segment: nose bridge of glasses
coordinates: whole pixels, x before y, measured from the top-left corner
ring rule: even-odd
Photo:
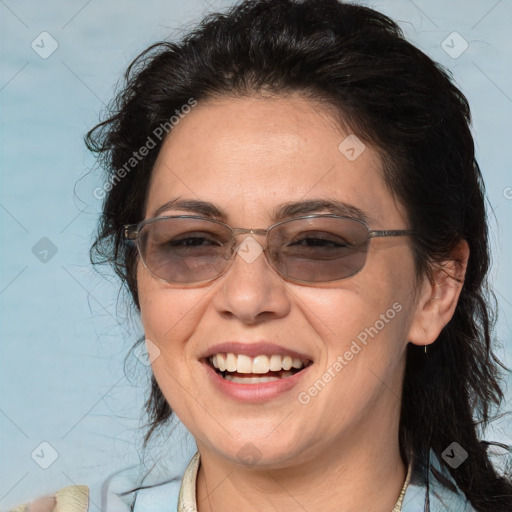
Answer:
[[[242,234],[266,235],[268,231],[267,229],[247,228],[232,228],[233,237]]]

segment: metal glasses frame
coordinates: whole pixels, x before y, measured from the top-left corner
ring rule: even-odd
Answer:
[[[311,215],[295,217],[283,220],[272,225],[266,229],[260,228],[242,228],[238,227],[234,228],[224,222],[205,217],[190,215],[162,216],[147,219],[137,224],[127,224],[122,227],[124,239],[136,243],[139,254],[148,271],[158,279],[165,282],[169,282],[153,274],[146,264],[143,257],[138,241],[139,234],[144,227],[150,224],[163,220],[179,218],[195,219],[215,223],[226,227],[231,233],[231,238],[232,242],[231,249],[232,253],[230,259],[233,260],[233,254],[237,253],[234,249],[236,236],[242,234],[248,234],[261,235],[267,238],[270,231],[283,224],[293,221],[316,218],[333,218],[344,219],[358,222],[366,228],[368,234],[366,240],[377,237],[390,237],[414,235],[414,230],[371,230],[363,220],[357,218],[333,214],[313,214]],[[230,266],[232,261],[230,261],[222,272],[213,278],[205,281],[190,283],[178,283],[181,285],[194,284],[198,284],[215,280],[227,271]],[[314,283],[317,281],[303,281],[288,277],[284,275],[277,269],[275,269],[282,277],[293,282],[302,283]],[[273,268],[272,262],[268,260],[267,252],[265,247],[264,252],[269,264]],[[341,280],[345,279],[353,275],[339,279]]]

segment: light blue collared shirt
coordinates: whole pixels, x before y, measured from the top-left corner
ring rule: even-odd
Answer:
[[[174,512],[178,510],[178,500],[182,483],[182,479],[186,469],[183,465],[172,473],[166,472],[170,469],[165,463],[163,467],[156,465],[142,486],[151,486],[137,491],[134,512]],[[431,464],[454,484],[457,492],[453,492],[444,486],[431,474],[429,492],[430,512],[475,512],[475,510],[455,484],[447,471],[441,467],[436,456],[432,453]],[[106,512],[131,512],[130,506],[134,498],[135,493],[130,493],[122,496],[122,492],[140,486],[130,475],[128,471],[124,471],[117,474],[104,484],[101,511]],[[426,487],[414,472],[404,495],[401,512],[425,512]],[[173,478],[158,478],[157,474],[174,474]]]

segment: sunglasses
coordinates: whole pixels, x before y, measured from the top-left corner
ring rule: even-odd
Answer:
[[[164,216],[145,220],[140,223],[122,226],[124,239],[135,243],[144,266],[155,277],[166,282],[184,285],[202,283],[214,280],[227,271],[237,252],[249,262],[248,256],[264,252],[268,262],[284,279],[298,283],[318,283],[342,280],[357,274],[365,266],[370,238],[414,235],[411,230],[370,230],[362,220],[331,214],[315,214],[282,221],[264,229],[233,228],[222,222],[198,216],[181,215],[177,216]],[[237,244],[235,238],[238,234],[266,235],[266,245],[264,249],[253,239],[244,244]],[[241,253],[242,245],[246,254]]]

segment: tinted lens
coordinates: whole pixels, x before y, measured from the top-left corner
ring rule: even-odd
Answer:
[[[224,269],[229,258],[231,245],[231,232],[227,227],[211,221],[186,218],[172,218],[170,219],[159,219],[145,225],[139,235],[139,247],[144,263],[150,272],[157,277],[171,283],[188,283],[206,281],[219,275]]]
[[[269,233],[269,258],[273,265],[284,277],[305,282],[326,282],[340,280],[351,276],[361,270],[365,264],[368,245],[368,231],[366,226],[357,220],[331,217],[314,217],[307,219],[298,219],[285,222],[273,228]],[[212,221],[189,218],[162,218],[144,225],[139,234],[138,241],[140,252],[145,265],[154,276],[171,283],[197,283],[214,279],[222,273],[229,262],[233,251],[231,233],[228,227]]]
[[[342,279],[352,276],[363,268],[366,260],[368,244],[368,229],[363,223],[356,220],[331,217],[317,217],[309,219],[292,220],[279,225],[272,229],[269,235],[270,254],[277,270],[283,275],[292,279],[309,282],[328,282]]]

